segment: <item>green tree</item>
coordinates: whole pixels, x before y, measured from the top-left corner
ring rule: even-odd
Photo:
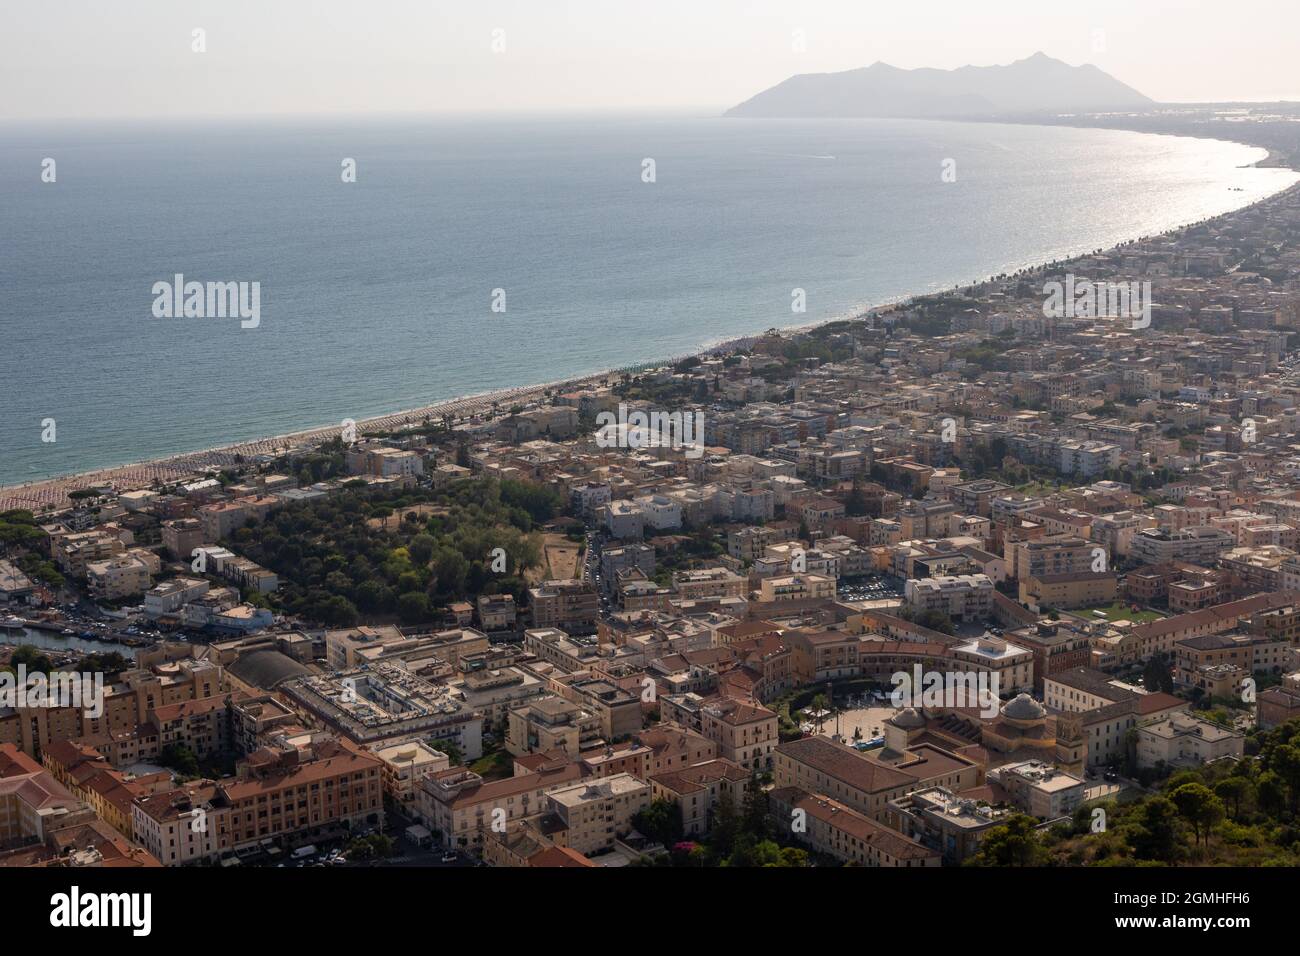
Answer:
[[[1019,866],[1024,867],[1044,865],[1048,859],[1048,852],[1043,845],[1034,819],[1023,814],[1015,814],[1003,824],[989,829],[978,851],[968,859],[967,866]]]
[[[1256,784],[1256,799],[1261,811],[1270,816],[1277,816],[1284,810],[1287,804],[1287,794],[1286,787],[1279,775],[1270,770],[1260,774]]]
[[[159,753],[159,763],[183,777],[190,778],[197,777],[199,773],[199,765],[196,755],[187,747],[181,744],[169,744]]]
[[[402,621],[409,624],[424,622],[429,620],[431,615],[429,597],[421,592],[412,591],[400,595],[398,599],[398,614]]]
[[[769,832],[770,826],[768,794],[763,788],[757,772],[753,772],[745,787],[742,816],[742,826],[745,833],[759,840],[765,839]]]
[[[825,720],[821,713],[828,710],[828,700],[825,694],[819,693],[813,697],[811,704],[813,712],[818,715],[816,717],[818,732],[820,733]]]
[[[1172,693],[1174,686],[1173,677],[1165,654],[1158,653],[1147,661],[1143,674],[1143,686],[1150,691],[1160,691],[1166,693]]]
[[[451,741],[438,739],[430,739],[428,742],[431,747],[445,754],[448,758],[449,762],[453,767],[463,763],[463,754],[457,745]]]
[[[1235,820],[1240,816],[1242,803],[1249,798],[1255,788],[1252,782],[1247,778],[1235,775],[1227,777],[1215,784],[1214,792],[1230,809],[1231,815]]]
[[[427,534],[418,534],[411,539],[408,548],[411,560],[419,567],[427,566],[433,555],[437,542],[435,538]]]
[[[1186,783],[1174,790],[1170,797],[1180,815],[1192,826],[1197,844],[1208,843],[1209,834],[1213,827],[1225,817],[1223,802],[1208,787],[1199,783]]]
[[[1176,857],[1180,845],[1178,827],[1179,811],[1173,802],[1165,796],[1155,796],[1145,802],[1131,814],[1124,828],[1126,839],[1139,859],[1169,862]]]
[[[729,789],[724,788],[720,793],[715,807],[710,834],[713,848],[720,857],[730,854],[740,829],[740,822],[735,805]]]
[[[11,654],[10,663],[15,672],[19,665],[25,665],[27,672],[36,672],[48,675],[54,668],[51,659],[33,645],[23,644]]]
[[[633,823],[637,830],[650,839],[668,848],[680,841],[684,831],[681,810],[675,800],[654,800],[643,810],[634,816]]]
[[[1272,749],[1267,758],[1268,765],[1287,786],[1290,811],[1294,814],[1300,801],[1300,748],[1291,743],[1287,743]]]

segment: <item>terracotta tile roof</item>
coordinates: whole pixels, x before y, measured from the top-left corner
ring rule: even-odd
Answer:
[[[0,744],[0,778],[23,775],[40,772],[44,769],[41,764],[12,744]]]
[[[152,715],[157,722],[165,722],[222,709],[226,706],[227,695],[220,695],[194,700],[190,700],[158,706],[152,709]]]
[[[917,779],[915,775],[897,770],[867,759],[854,750],[835,743],[823,737],[813,736],[777,745],[776,752],[808,766],[863,793],[871,793],[891,790],[914,783]]]
[[[597,866],[581,854],[567,847],[551,847],[535,854],[528,859],[527,865],[532,868],[574,867],[579,868],[593,867]]]
[[[773,802],[785,808],[804,810],[808,816],[816,819],[897,860],[912,860],[938,858],[938,853],[892,829],[874,821],[862,814],[828,796],[809,793],[796,787],[787,787],[772,791],[770,795]]]
[[[1184,630],[1214,625],[1236,620],[1258,611],[1286,606],[1300,600],[1300,593],[1288,591],[1282,591],[1247,598],[1135,626],[1128,632],[1133,638],[1142,639],[1162,636]]]
[[[262,792],[293,786],[300,786],[346,774],[376,770],[382,767],[382,761],[368,754],[345,750],[323,759],[318,759],[280,772],[223,785],[227,797],[233,802],[253,797]]]
[[[525,793],[579,780],[582,775],[580,763],[572,762],[558,768],[549,768],[536,773],[529,773],[501,780],[491,781],[460,790],[448,803],[451,808],[457,809],[500,800]]]
[[[730,761],[720,758],[699,763],[693,766],[651,775],[650,780],[678,794],[688,794],[703,791],[710,785],[724,779],[733,782],[739,782],[749,779],[749,773]]]

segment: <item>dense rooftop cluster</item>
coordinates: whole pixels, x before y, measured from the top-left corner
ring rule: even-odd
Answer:
[[[1166,235],[810,329],[769,333],[661,367],[631,370],[362,434],[355,442],[311,440],[147,487],[95,487],[61,510],[0,513],[0,590],[11,628],[68,629],[73,599],[109,609],[116,624],[86,633],[143,645],[107,679],[102,710],[17,703],[0,711],[0,865],[117,865],[265,862],[339,841],[343,859],[395,852],[506,866],[835,863],[873,866],[1198,859],[1293,853],[1290,742],[1300,710],[1300,394],[1294,347],[1300,327],[1300,189]],[[1069,292],[1093,283],[1133,290],[1140,307],[1102,315]],[[1095,808],[1115,815],[1110,831],[1090,826]],[[1125,788],[1138,799],[1122,810],[1111,802]]]

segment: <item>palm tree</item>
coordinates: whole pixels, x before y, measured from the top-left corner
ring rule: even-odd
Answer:
[[[816,719],[818,732],[820,735],[825,719],[824,713],[827,709],[827,697],[823,694],[819,693],[814,698],[812,702],[813,711],[817,714]]]

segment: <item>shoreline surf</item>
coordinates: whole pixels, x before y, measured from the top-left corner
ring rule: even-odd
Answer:
[[[28,482],[0,485],[0,511],[18,507],[41,512],[66,508],[71,492],[92,487],[147,484],[156,479],[164,484],[237,462],[237,456],[256,457],[327,440],[342,431],[341,423],[315,426],[156,457],[58,474]],[[482,392],[459,395],[425,405],[356,418],[358,432],[419,423],[427,419],[436,420],[450,413],[459,421],[491,410],[494,405],[532,401],[545,396],[548,391],[578,389],[607,381],[628,371],[665,366],[689,357],[713,354],[742,346],[764,335],[766,329],[703,343],[681,355],[583,373],[534,384],[502,386]],[[924,297],[984,286],[1001,275],[1038,269],[1090,253],[1081,251],[1067,256],[1032,258],[1012,269],[970,282],[903,294],[882,302],[861,303],[815,322],[776,327],[781,333],[799,333],[884,310],[895,309]],[[1112,250],[1133,242],[1159,235],[1168,235],[1198,224],[1239,214],[1300,186],[1295,183],[1222,213],[1202,219],[1179,223],[1158,232],[1130,237],[1105,248]],[[1282,161],[1274,149],[1258,144],[1190,133],[1169,133],[1129,130],[1144,135],[1202,139],[1263,151],[1265,156],[1240,168],[1269,165],[1298,171]],[[1082,127],[1108,130],[1112,127]],[[1021,123],[1012,125],[1056,125]]]

